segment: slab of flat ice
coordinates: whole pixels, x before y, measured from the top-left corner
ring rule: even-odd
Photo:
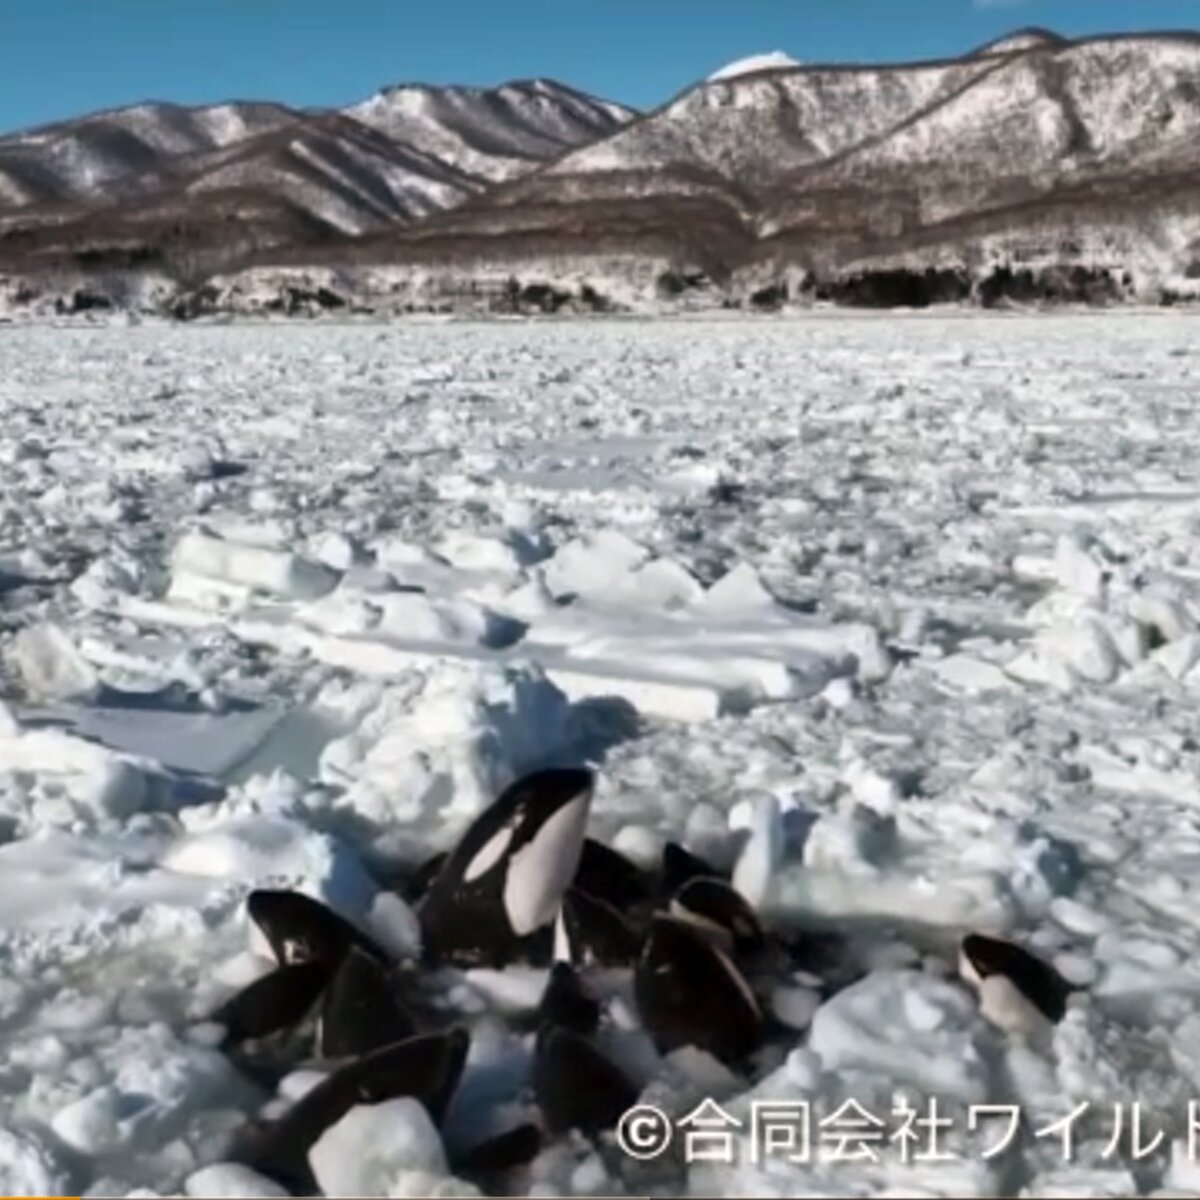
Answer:
[[[64,705],[23,711],[22,718],[27,723],[53,723],[81,738],[92,740],[113,750],[155,762],[168,769],[220,778],[227,775],[255,752],[286,714],[283,704],[267,704],[259,707],[225,713],[156,711],[151,708],[85,707]]]
[[[176,578],[176,592],[182,591],[181,581],[194,577],[213,581],[214,586],[225,584],[295,600],[312,599],[327,593],[335,586],[339,577],[336,572],[322,565],[285,550],[212,536],[201,532],[194,532],[181,539],[175,550],[173,562]]]

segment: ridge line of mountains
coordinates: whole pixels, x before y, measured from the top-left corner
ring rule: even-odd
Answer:
[[[0,311],[36,313],[125,308],[189,317],[218,312],[634,310],[838,303],[879,307],[928,304],[1177,303],[1200,299],[1200,31],[1127,34],[1071,40],[1029,27],[956,58],[892,64],[789,65],[777,54],[736,63],[644,113],[546,79],[524,80],[489,89],[401,84],[341,110],[304,110],[264,101],[197,107],[143,103],[0,137]]]

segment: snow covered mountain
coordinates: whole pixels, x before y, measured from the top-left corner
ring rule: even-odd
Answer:
[[[702,82],[648,115],[525,176],[407,231],[378,236],[355,248],[355,257],[399,264],[487,263],[549,277],[546,262],[571,262],[570,280],[587,274],[588,260],[654,266],[661,276],[715,280],[734,296],[807,289],[836,298],[913,302],[972,296],[996,272],[1028,272],[1013,286],[1030,294],[1091,291],[1107,294],[1154,287],[1187,291],[1200,266],[1200,35],[1174,34],[1108,37],[1069,42],[1032,29],[959,58],[894,66],[814,66],[760,69]]]
[[[632,109],[595,98],[555,82],[541,79],[510,83],[494,89],[408,85],[389,88],[346,110],[348,115],[388,135],[492,182],[510,179],[579,146],[606,136],[630,121],[637,114]]]
[[[169,104],[146,104],[92,115],[0,138],[0,210],[55,200],[93,200],[113,193],[115,184],[125,181],[124,192],[145,192],[157,184],[161,173],[188,172],[187,158],[221,151],[288,128],[307,136],[306,124],[316,122],[318,131],[329,137],[338,113],[305,113],[276,104],[235,103],[195,108]],[[439,160],[442,168],[487,180],[509,179],[573,148],[611,133],[636,115],[633,109],[599,100],[550,80],[514,82],[494,89],[411,85],[391,88],[344,110],[342,124],[333,132],[359,144],[369,139],[359,124],[380,135],[373,140],[377,152],[391,141],[401,143],[399,155]]]
[[[1067,40],[1052,31],[1039,27],[1031,27],[1022,28],[984,44],[973,52],[974,56],[1005,54],[1040,47],[1063,46]]]
[[[492,89],[396,87],[338,114],[229,106],[224,117],[138,119],[139,168],[119,171],[102,135],[112,115],[0,142],[0,165],[31,194],[41,178],[43,199],[0,214],[0,269],[77,268],[82,259],[109,270],[131,255],[190,281],[253,266],[258,294],[263,272],[334,272],[350,290],[383,291],[405,305],[511,302],[513,280],[553,306],[564,296],[627,300],[667,294],[712,302],[824,297],[863,303],[926,303],[932,300],[1182,297],[1200,289],[1200,34],[1125,35],[1069,41],[1041,29],[1023,29],[953,59],[897,65],[795,65],[779,52],[737,61],[644,116],[543,80]],[[50,203],[89,179],[103,201]],[[28,169],[40,156],[59,164],[58,175]],[[48,148],[87,144],[90,154]]]
[[[708,76],[708,82],[731,78],[764,70],[798,68],[800,63],[785,52],[776,50],[762,54],[754,55],[739,59],[727,64]]]
[[[300,114],[284,106],[270,103],[232,103],[194,108],[170,104],[148,104],[102,112],[0,138],[0,210],[51,201],[91,199],[104,195],[115,181],[159,168],[179,156],[216,150],[295,121]]]
[[[409,86],[391,89],[345,111],[300,111],[270,104],[234,104],[195,109],[148,103],[0,138],[0,262],[25,272],[91,265],[109,272],[129,265],[164,266],[168,273],[192,279],[269,247],[310,244],[408,222],[457,205],[495,181],[516,177],[579,145],[610,133],[636,115],[632,111],[549,81],[535,79],[489,90]]]
[[[122,179],[113,190],[120,195],[136,196],[171,189],[200,204],[209,193],[242,189],[271,194],[290,201],[338,231],[353,234],[383,222],[415,219],[458,203],[483,185],[481,180],[446,160],[369,128],[342,114],[325,114],[305,118],[222,148],[170,160],[158,173]]]

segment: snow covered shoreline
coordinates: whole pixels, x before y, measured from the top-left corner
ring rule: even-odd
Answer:
[[[0,324],[0,336],[32,329],[90,330],[139,328],[171,330],[206,329],[282,329],[313,326],[336,329],[450,326],[512,327],[641,325],[649,321],[662,328],[700,324],[767,325],[821,322],[1037,322],[1092,320],[1185,320],[1200,314],[1200,303],[1183,301],[1175,305],[1127,303],[1095,306],[1061,303],[1036,308],[1019,306],[985,309],[971,304],[937,304],[926,307],[873,308],[823,303],[750,313],[736,309],[631,310],[596,313],[577,312],[508,314],[479,312],[406,312],[402,314],[315,312],[292,316],[263,313],[226,314],[181,320],[146,312],[64,314],[8,312]]]
[[[1027,316],[939,311],[634,320],[337,322],[0,329],[0,1002],[0,1192],[172,1193],[219,1159],[228,1133],[267,1102],[197,1035],[196,1022],[260,969],[241,910],[247,889],[266,883],[301,887],[366,920],[394,872],[441,850],[514,774],[549,761],[596,763],[595,833],[634,858],[673,838],[731,868],[766,797],[777,803],[785,836],[760,908],[776,920],[852,931],[873,971],[823,1002],[804,979],[781,985],[775,1010],[784,1026],[753,1079],[731,1081],[706,1063],[654,1056],[618,1021],[611,1031],[647,1089],[678,1116],[708,1093],[740,1113],[753,1098],[809,1097],[822,1111],[848,1097],[886,1109],[896,1091],[954,1102],[1018,1103],[1042,1126],[1087,1100],[1102,1114],[1123,1100],[1172,1125],[1159,1155],[1103,1154],[1110,1129],[1084,1120],[1072,1164],[1034,1138],[991,1164],[957,1141],[952,1165],[696,1167],[655,1185],[707,1193],[936,1194],[1142,1194],[1195,1183],[1180,1149],[1187,1103],[1200,1089],[1200,936],[1190,882],[1200,851],[1200,492],[1194,467],[1200,355],[1189,316],[1157,310]],[[946,976],[954,937],[971,927],[1017,934],[1087,989],[1046,1048],[1007,1041]],[[492,1121],[521,1039],[501,1026],[504,986],[457,977],[444,982],[482,1028],[467,1124]],[[639,1194],[649,1177],[574,1145],[545,1153],[525,1190]]]

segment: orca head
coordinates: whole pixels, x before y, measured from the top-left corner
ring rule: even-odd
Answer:
[[[965,936],[960,943],[959,972],[962,978],[980,993],[982,1011],[1000,1027],[1012,1029],[1023,1028],[1030,1023],[1024,1009],[1030,1008],[1051,1024],[1057,1024],[1066,1013],[1068,997],[1075,989],[1055,968],[1016,943],[1009,940],[973,933]]]
[[[764,1032],[764,1016],[752,989],[728,955],[696,929],[693,923],[662,914],[654,916],[634,974],[634,996],[645,1027],[663,1053],[691,1044],[729,1063],[744,1058],[758,1047]]]
[[[246,900],[248,915],[266,938],[280,965],[305,961],[319,961],[335,969],[352,946],[381,962],[386,962],[386,956],[373,940],[328,906],[299,891],[259,889],[250,893]]]
[[[518,792],[507,827],[512,830],[502,897],[509,924],[518,936],[525,936],[553,920],[562,897],[576,873],[581,855],[594,781],[590,771],[560,770],[534,775]]]
[[[670,915],[693,923],[699,932],[710,938],[725,952],[743,958],[760,954],[767,946],[766,934],[754,910],[741,894],[722,879],[697,875],[680,888],[670,903]]]
[[[418,912],[431,956],[502,957],[514,943],[549,925],[556,916],[563,895],[578,869],[594,783],[592,772],[582,769],[550,769],[527,776],[513,784],[471,824],[436,876]]]

